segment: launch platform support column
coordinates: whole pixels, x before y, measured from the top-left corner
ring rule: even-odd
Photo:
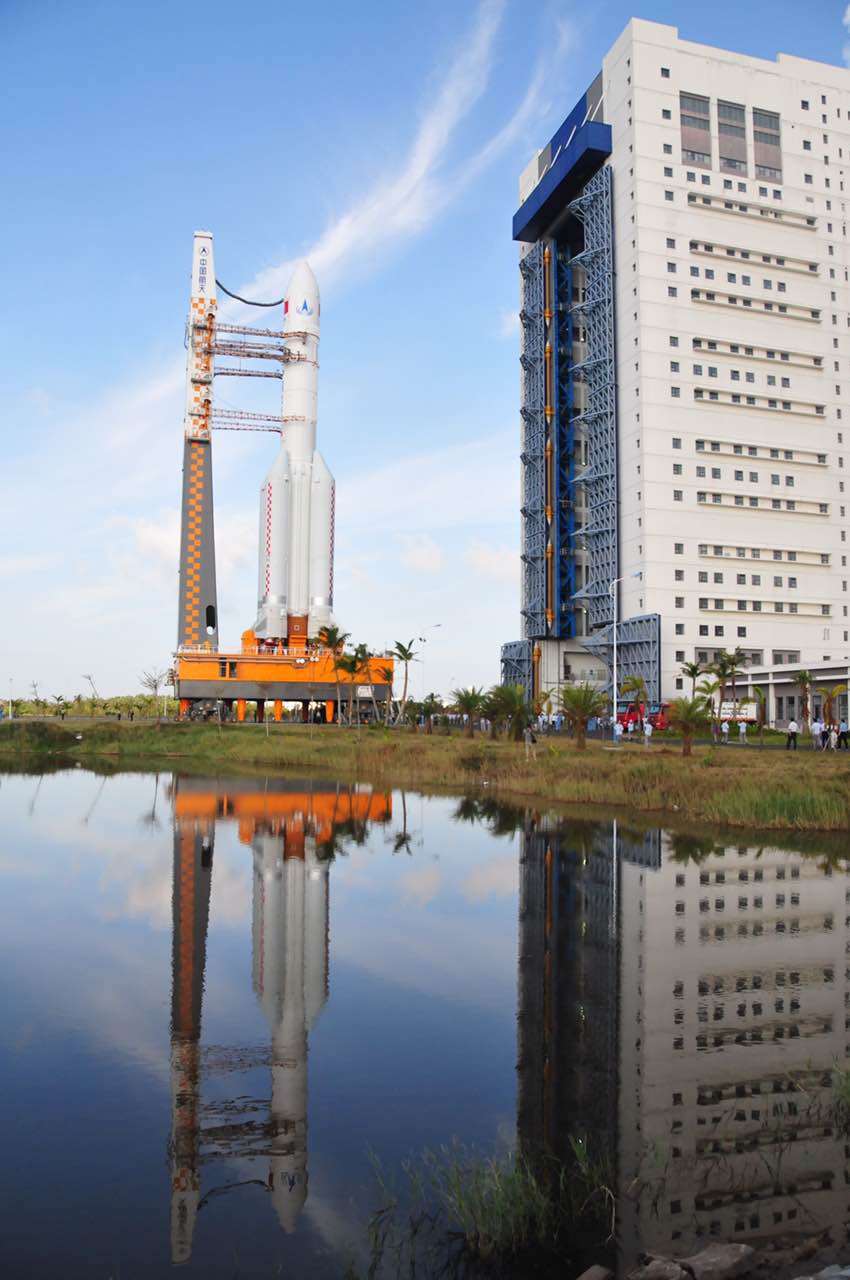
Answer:
[[[238,699],[236,704],[237,720],[240,723],[244,722],[246,711],[246,703],[245,699]]]
[[[217,608],[213,513],[211,433],[213,367],[213,346],[216,306],[212,235],[207,232],[196,232],[194,238],[191,305],[187,329],[187,361],[180,561],[178,647],[203,647],[214,651],[218,649]]]
[[[335,715],[336,702],[332,699],[329,699],[325,705],[325,715],[326,723],[333,723]]]
[[[282,700],[279,699],[274,701],[274,718],[275,722],[279,722],[282,720],[283,708]]]

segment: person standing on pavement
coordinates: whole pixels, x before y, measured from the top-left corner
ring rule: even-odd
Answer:
[[[846,717],[841,719],[839,724],[838,743],[837,742],[838,749],[850,749],[850,744],[848,744],[848,722]]]
[[[643,723],[644,744],[647,748],[651,744],[651,740],[653,732],[653,727],[651,722],[647,717]]]
[[[823,726],[819,718],[815,717],[812,721],[811,726],[812,748],[817,750],[821,743],[820,739]]]
[[[724,719],[721,724],[721,740],[723,745],[728,745],[729,739],[729,723],[727,719]]]
[[[622,743],[624,730],[621,722],[617,720],[614,725],[614,739],[615,745],[620,746]]]
[[[787,737],[786,744],[786,750],[797,750],[797,737],[799,730],[798,724],[796,720],[792,718],[789,722],[786,728]]]
[[[747,721],[741,720],[738,727],[739,735],[739,741],[740,745],[747,745],[748,740],[747,735]]]

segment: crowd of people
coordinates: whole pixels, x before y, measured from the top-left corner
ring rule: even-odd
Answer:
[[[837,723],[827,723],[816,716],[811,722],[810,728],[813,750],[824,750],[850,749],[850,737],[848,737],[848,723],[846,718]],[[797,721],[793,718],[786,727],[786,750],[796,750],[800,729]]]

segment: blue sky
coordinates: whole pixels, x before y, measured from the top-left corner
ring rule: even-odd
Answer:
[[[193,229],[214,230],[217,273],[231,287],[279,297],[291,261],[309,255],[323,295],[319,444],[337,481],[336,615],[343,628],[375,647],[427,635],[414,692],[497,680],[499,643],[518,636],[518,399],[516,250],[509,237],[519,171],[570,109],[634,10],[614,0],[581,9],[562,0],[284,5],[60,3],[0,0],[3,291],[0,306],[3,462],[0,472],[0,693],[24,693],[35,679],[45,695],[83,690],[82,672],[93,672],[101,693],[132,692],[142,669],[168,664],[176,633],[176,571],[182,432],[183,335]],[[221,640],[232,648],[255,615],[257,491],[277,445],[269,435],[224,435],[214,445]],[[679,26],[681,36],[772,58],[778,50],[839,63],[847,36],[843,5],[815,1],[800,25],[798,4],[720,2],[706,8],[647,2],[638,15]],[[220,403],[276,409],[274,392],[228,379]]]

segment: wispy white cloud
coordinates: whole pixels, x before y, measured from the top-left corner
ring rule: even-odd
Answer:
[[[61,558],[55,555],[39,554],[19,554],[13,553],[0,555],[0,578],[39,573],[57,568],[61,562]]]
[[[440,891],[441,885],[441,873],[439,868],[433,864],[413,867],[403,873],[400,878],[400,886],[402,901],[424,907],[428,906],[436,897]]]
[[[431,574],[439,573],[444,565],[444,558],[442,550],[431,536],[425,533],[405,535],[403,540],[402,561],[405,566],[420,573]]]
[[[481,575],[504,582],[515,583],[519,582],[519,560],[516,547],[507,545],[493,546],[481,541],[473,541],[464,549],[464,560]]]
[[[366,528],[373,532],[389,529],[396,533],[419,533],[425,524],[431,531],[504,521],[506,495],[517,491],[516,432],[504,430],[461,444],[405,456],[366,471],[339,478],[337,489],[338,528],[342,537]]]
[[[498,329],[498,333],[501,338],[516,340],[519,334],[520,328],[519,311],[504,309],[499,316]]]
[[[474,867],[465,878],[462,886],[465,897],[472,902],[480,902],[492,897],[512,897],[517,894],[519,886],[519,862],[516,852],[496,857]]]

